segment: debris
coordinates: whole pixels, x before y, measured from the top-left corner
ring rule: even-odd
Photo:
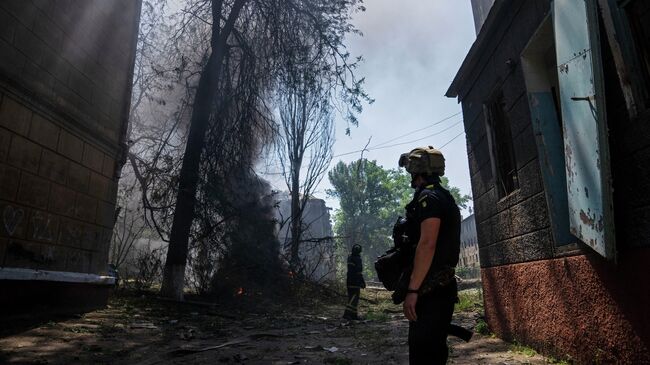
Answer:
[[[332,353],[337,352],[339,349],[338,348],[333,346],[333,347],[328,348],[324,348],[324,350],[329,352]]]
[[[150,322],[134,322],[136,323],[132,323],[129,327],[133,329],[158,329],[158,327],[152,323]]]

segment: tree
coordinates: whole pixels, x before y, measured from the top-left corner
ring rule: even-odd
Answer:
[[[294,46],[312,47],[311,39],[325,46],[315,55],[323,67],[313,69],[315,79],[325,82],[328,87],[337,91],[336,96],[346,111],[347,119],[352,124],[356,123],[355,113],[360,112],[362,100],[369,100],[361,88],[362,80],[357,80],[353,72],[356,61],[351,62],[347,53],[341,51],[344,35],[356,30],[349,24],[351,12],[360,8],[360,0],[332,1],[326,0],[211,0],[191,0],[183,11],[178,33],[191,32],[200,40],[207,39],[205,47],[193,47],[204,54],[200,59],[180,57],[179,73],[185,73],[198,63],[198,69],[188,75],[186,80],[197,80],[196,86],[187,87],[192,92],[188,135],[178,177],[178,184],[173,202],[173,213],[161,295],[181,299],[183,295],[184,279],[191,235],[199,230],[209,234],[214,227],[209,221],[220,221],[223,212],[209,210],[211,205],[198,207],[197,196],[203,198],[233,190],[218,184],[237,184],[226,177],[229,166],[238,166],[244,170],[252,165],[265,129],[264,124],[271,121],[268,103],[273,90],[281,81],[283,66],[295,62],[297,53],[293,52]],[[199,208],[206,208],[202,219],[194,220],[200,212]],[[178,46],[179,55],[188,52],[186,47]],[[215,154],[226,158],[214,158]]]
[[[279,111],[281,124],[278,138],[277,149],[281,168],[290,194],[291,212],[289,227],[291,238],[288,243],[290,255],[289,262],[293,273],[301,274],[300,249],[304,231],[309,228],[309,223],[303,221],[303,213],[313,191],[323,178],[332,158],[333,134],[334,128],[329,101],[329,91],[325,89],[322,80],[314,79],[313,65],[304,61],[303,65],[292,67],[285,82],[279,93]],[[303,175],[303,167],[306,167]]]
[[[345,249],[349,250],[353,244],[360,244],[364,249],[366,271],[370,276],[374,276],[374,271],[371,264],[375,259],[392,245],[391,236],[393,225],[398,216],[405,216],[404,207],[413,198],[413,190],[410,186],[410,175],[401,170],[391,169],[385,169],[374,161],[360,159],[347,164],[340,162],[329,172],[329,178],[334,189],[328,191],[328,195],[339,199],[340,207],[335,214],[335,235],[346,242]],[[465,209],[467,202],[472,198],[467,195],[461,195],[458,188],[449,186],[449,180],[445,177],[441,177],[441,185],[450,191],[459,206]]]

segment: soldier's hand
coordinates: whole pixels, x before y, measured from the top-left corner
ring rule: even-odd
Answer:
[[[419,296],[415,293],[408,293],[405,298],[403,305],[403,308],[404,314],[408,320],[412,321],[416,321],[417,319],[416,310],[415,310],[418,297]]]

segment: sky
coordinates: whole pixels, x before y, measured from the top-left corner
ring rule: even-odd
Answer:
[[[351,128],[350,136],[345,135],[346,123],[339,117],[336,124],[336,138],[332,168],[338,161],[351,162],[361,157],[361,152],[347,153],[362,150],[370,138],[369,151],[364,152],[363,156],[378,163],[386,168],[396,168],[399,155],[416,147],[428,145],[441,149],[446,159],[446,173],[451,185],[458,187],[462,193],[471,195],[471,188],[461,108],[456,99],[448,98],[444,96],[475,38],[475,33],[470,0],[365,0],[366,11],[355,15],[352,23],[362,32],[363,36],[351,35],[346,41],[347,50],[354,56],[363,56],[365,61],[358,67],[357,76],[366,78],[365,91],[376,101],[371,105],[365,105],[362,113],[358,117],[360,126]],[[318,198],[325,199],[327,206],[337,209],[339,205],[336,199],[327,198],[325,192],[331,185],[326,176],[313,194]],[[287,190],[283,178],[267,170],[265,176],[277,190]],[[387,148],[372,150],[374,146]]]

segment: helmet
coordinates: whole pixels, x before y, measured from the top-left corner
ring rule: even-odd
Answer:
[[[358,244],[354,244],[352,248],[352,252],[357,254],[361,252],[362,251],[362,247]]]
[[[419,147],[414,149],[407,153],[403,153],[400,157],[399,162],[399,167],[405,167],[406,171],[412,174],[434,174],[440,176],[444,176],[445,164],[445,160],[443,154],[438,150],[431,146]]]

